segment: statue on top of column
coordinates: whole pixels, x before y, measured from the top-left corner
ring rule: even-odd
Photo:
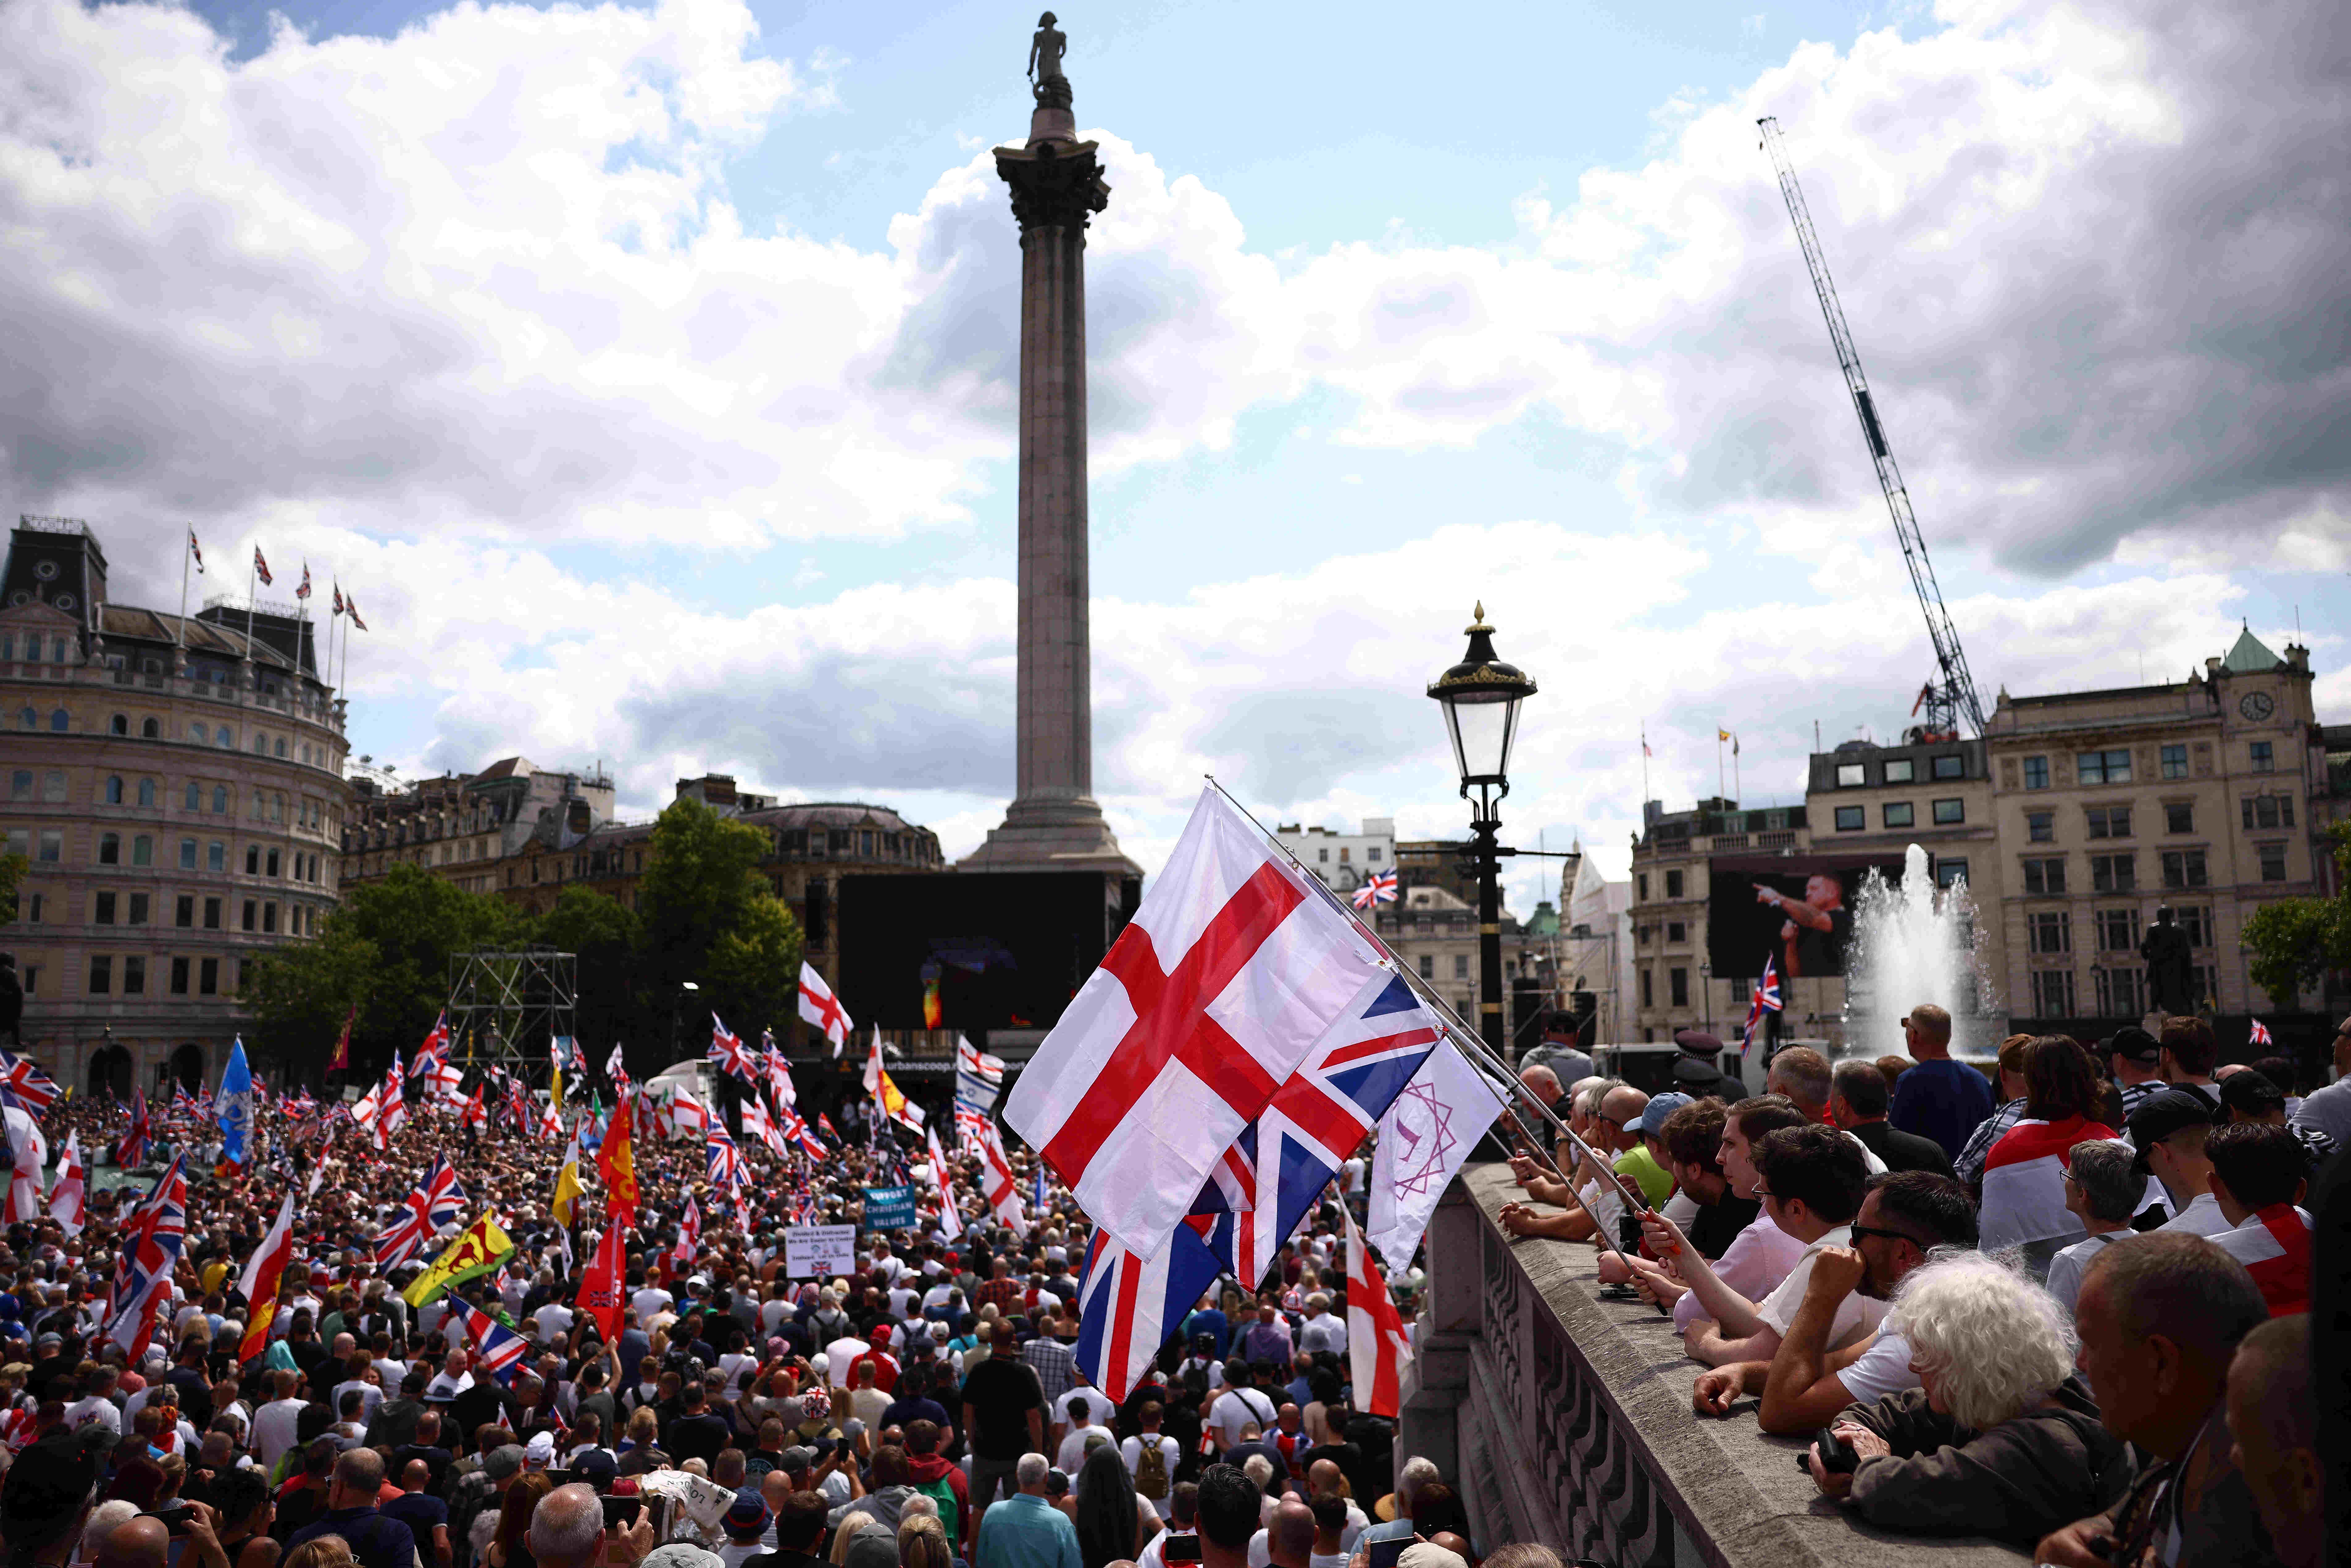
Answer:
[[[1061,65],[1067,49],[1067,37],[1058,29],[1054,14],[1049,11],[1042,15],[1029,51],[1028,73],[1031,80],[1034,96],[1040,104],[1067,108],[1071,101],[1071,87]]]

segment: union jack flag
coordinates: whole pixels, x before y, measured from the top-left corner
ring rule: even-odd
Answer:
[[[58,1085],[35,1063],[0,1049],[0,1085],[25,1109],[36,1115],[45,1113],[61,1092]]]
[[[413,1076],[423,1074],[447,1062],[449,1054],[450,1032],[444,1009],[439,1016],[435,1024],[423,1041],[409,1066],[409,1073]]]
[[[1227,1266],[1249,1289],[1265,1278],[1280,1249],[1434,1050],[1441,1026],[1399,975],[1376,974],[1218,1163],[1193,1205],[1196,1216],[1232,1215]]]
[[[1396,903],[1398,896],[1396,874],[1392,871],[1372,873],[1352,896],[1352,904],[1356,910],[1372,909],[1377,904]]]
[[[722,1123],[713,1117],[706,1132],[707,1159],[707,1178],[715,1191],[722,1191],[738,1208],[749,1183],[742,1155]]]
[[[173,1117],[191,1116],[196,1114],[197,1103],[193,1096],[190,1094],[184,1083],[175,1084],[172,1099],[170,1105],[170,1113]]]
[[[589,1071],[584,1052],[575,1036],[554,1036],[551,1040],[551,1051],[563,1066],[576,1077],[583,1081],[587,1078]]]
[[[374,1260],[379,1268],[387,1270],[414,1258],[442,1228],[462,1217],[466,1196],[444,1156],[438,1156],[418,1186],[402,1202],[391,1227],[377,1237]]]
[[[771,1030],[763,1031],[763,1049],[768,1086],[775,1103],[779,1107],[789,1108],[796,1103],[796,1091],[784,1053],[777,1045]]]
[[[794,1108],[788,1105],[782,1109],[779,1124],[783,1137],[812,1160],[823,1160],[830,1152]]]
[[[757,1082],[754,1067],[739,1036],[727,1030],[714,1012],[712,1040],[706,1054],[708,1059],[716,1063],[725,1071],[748,1085]]]
[[[120,1241],[120,1257],[102,1338],[123,1346],[134,1364],[143,1354],[153,1330],[158,1307],[170,1287],[175,1265],[184,1249],[187,1193],[183,1155],[175,1159],[123,1227]]]
[[[475,1370],[486,1373],[503,1385],[509,1385],[528,1354],[528,1343],[488,1313],[460,1300],[453,1302],[462,1314],[467,1330],[479,1349]]]
[[[1152,1259],[1141,1259],[1099,1227],[1088,1249],[1079,1291],[1081,1333],[1074,1349],[1074,1363],[1113,1400],[1122,1402],[1165,1343],[1214,1282],[1232,1252],[1235,1215],[1194,1215],[1176,1224],[1171,1239]]]
[[[1776,972],[1776,955],[1767,955],[1766,966],[1762,977],[1752,988],[1750,1011],[1747,1021],[1747,1032],[1751,1038],[1761,1030],[1766,1014],[1782,1011],[1783,1002],[1779,978]]]
[[[2260,1019],[2252,1019],[2250,1025],[2249,1045],[2260,1047],[2273,1047],[2274,1042],[2271,1032]]]

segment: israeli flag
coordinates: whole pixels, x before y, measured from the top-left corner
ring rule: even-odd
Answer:
[[[251,1132],[253,1124],[253,1081],[240,1035],[235,1040],[228,1062],[224,1071],[216,1099],[216,1113],[223,1138],[224,1158],[242,1167],[249,1162]]]

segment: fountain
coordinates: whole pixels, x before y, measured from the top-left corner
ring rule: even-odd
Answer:
[[[1935,885],[1927,852],[1915,842],[1907,847],[1902,882],[1894,886],[1874,871],[1865,878],[1855,906],[1852,941],[1848,952],[1843,1056],[1902,1055],[1907,1053],[1901,1020],[1912,1006],[1930,1002],[1946,1008],[1953,1018],[1952,1055],[1969,1061],[1991,1061],[2007,1032],[2007,1016],[1981,967],[1975,949],[1977,912],[1963,879],[1944,889]]]

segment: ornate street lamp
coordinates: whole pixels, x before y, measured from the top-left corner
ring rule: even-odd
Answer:
[[[1480,986],[1479,1031],[1497,1054],[1506,1053],[1507,1037],[1503,1015],[1499,919],[1499,858],[1509,852],[1498,846],[1498,802],[1509,792],[1508,766],[1516,734],[1520,704],[1538,689],[1532,678],[1497,657],[1480,601],[1475,608],[1465,657],[1429,685],[1426,694],[1441,705],[1456,758],[1462,798],[1473,801],[1473,852],[1479,881]]]

